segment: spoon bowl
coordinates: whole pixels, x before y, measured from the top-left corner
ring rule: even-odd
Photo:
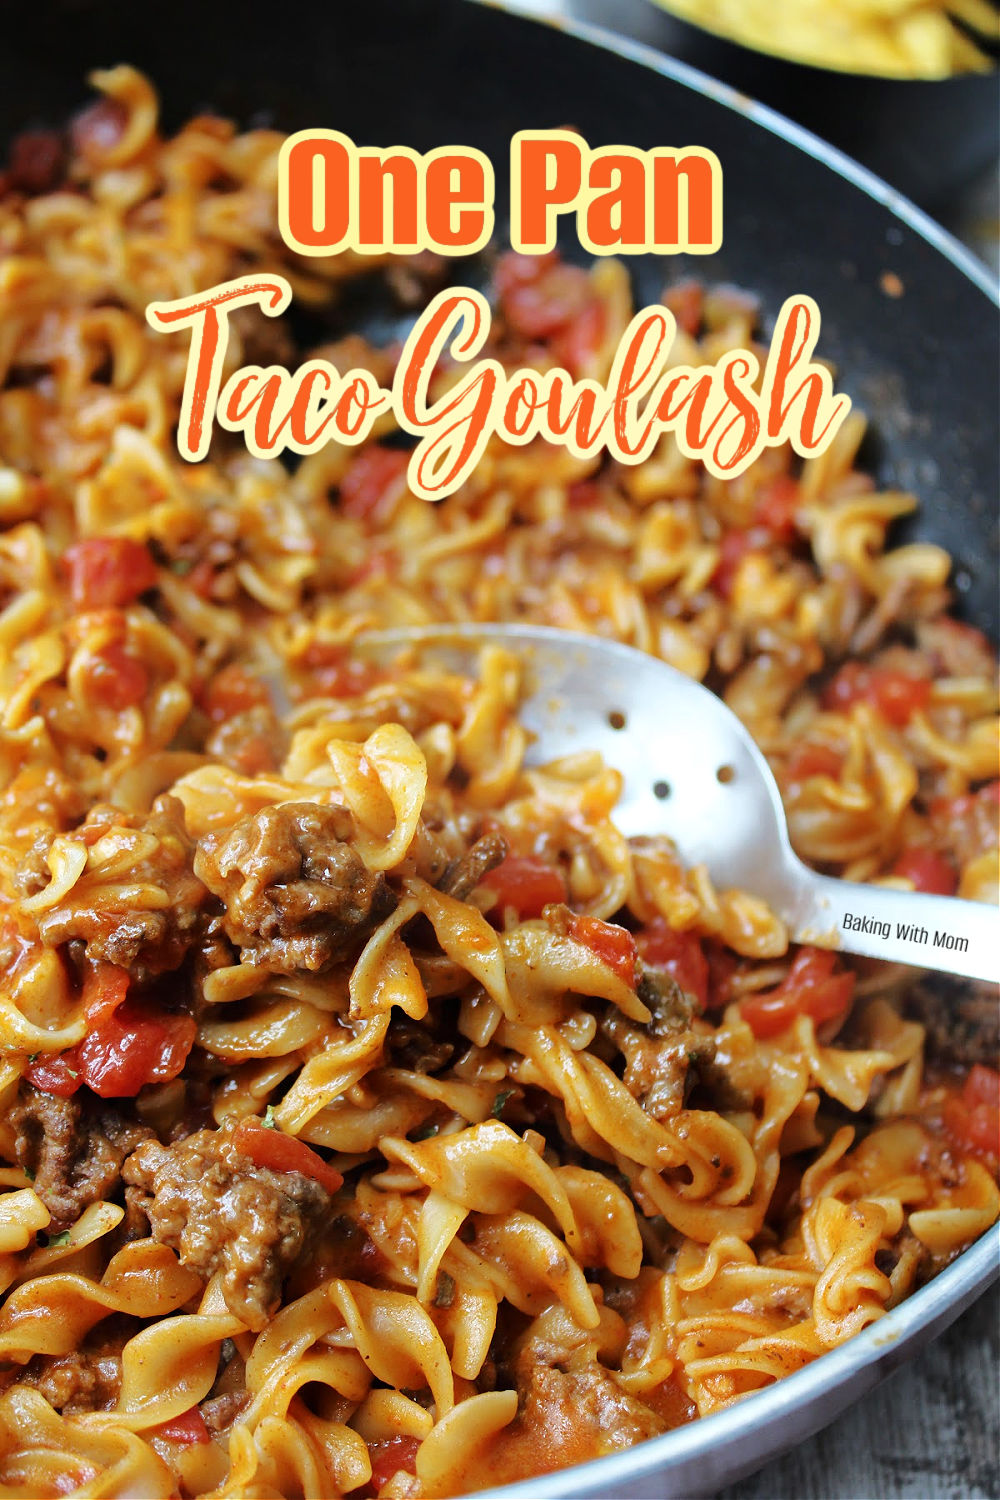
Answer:
[[[518,716],[531,737],[527,761],[537,765],[586,750],[596,751],[623,776],[623,789],[614,820],[625,836],[667,834],[686,865],[704,865],[716,886],[742,888],[761,898],[786,922],[792,940],[991,982],[1000,979],[1000,910],[982,903],[845,881],[820,874],[805,865],[792,850],[780,793],[766,760],[737,716],[709,689],[658,659],[618,642],[548,627],[513,624],[455,624],[375,631],[357,638],[357,648],[381,658],[408,648],[453,670],[470,670],[481,647],[496,644],[522,659],[527,685]]]

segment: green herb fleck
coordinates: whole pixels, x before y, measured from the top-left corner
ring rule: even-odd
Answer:
[[[455,1282],[451,1275],[444,1271],[439,1271],[434,1299],[434,1305],[439,1308],[449,1308],[454,1300],[455,1290]]]
[[[274,1105],[268,1104],[262,1120],[262,1124],[269,1129],[278,1129],[275,1118]]]
[[[432,1124],[426,1124],[413,1132],[410,1139],[415,1142],[426,1140],[436,1135],[439,1129],[439,1125],[431,1123]]]
[[[185,557],[179,557],[171,560],[170,565],[170,570],[179,576],[184,577],[192,571],[194,564],[193,559]]]
[[[503,1111],[507,1102],[513,1095],[516,1091],[513,1089],[505,1089],[497,1093],[494,1100],[491,1112],[492,1116],[498,1119],[502,1118]]]
[[[79,1072],[70,1067],[66,1064],[66,1070],[70,1077],[75,1079],[79,1077]]]
[[[70,1241],[70,1230],[64,1230],[56,1234],[48,1237],[47,1248],[55,1248],[67,1245]]]
[[[40,1054],[38,1051],[28,1054],[27,1060],[29,1064],[33,1064],[39,1059]]]
[[[35,1171],[28,1167],[21,1168],[25,1175],[30,1182],[34,1182],[36,1178],[36,1174]]]

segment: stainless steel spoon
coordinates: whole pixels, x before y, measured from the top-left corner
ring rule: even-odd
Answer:
[[[428,626],[373,632],[357,638],[356,647],[384,658],[406,646],[457,669],[470,670],[482,645],[497,644],[523,658],[528,669],[519,719],[534,737],[527,759],[535,765],[587,749],[598,751],[625,779],[614,821],[626,836],[666,834],[687,865],[704,864],[718,888],[743,888],[766,901],[785,922],[793,940],[982,980],[1000,980],[1000,909],[982,903],[849,882],[815,873],[793,853],[779,791],[766,760],[740,721],[714,693],[658,659],[617,642],[552,628],[510,624]]]

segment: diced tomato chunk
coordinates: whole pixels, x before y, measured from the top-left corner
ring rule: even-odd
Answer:
[[[738,570],[743,559],[754,548],[748,532],[740,530],[731,530],[723,537],[720,548],[720,558],[710,580],[712,586],[719,595],[726,599],[730,598]]]
[[[79,1072],[73,1065],[75,1048],[70,1051],[42,1056],[34,1062],[28,1063],[24,1071],[25,1077],[38,1089],[46,1093],[65,1098],[71,1097],[79,1088],[82,1082]]]
[[[316,1180],[331,1193],[337,1192],[343,1182],[343,1175],[333,1168],[316,1152],[305,1143],[282,1131],[264,1124],[259,1118],[251,1116],[240,1120],[233,1134],[233,1144],[257,1166],[279,1172],[298,1172]]]
[[[383,522],[389,519],[387,511],[401,495],[405,488],[404,480],[410,456],[406,451],[375,444],[365,448],[352,460],[341,481],[339,489],[341,511],[346,515],[358,519],[376,518]]]
[[[399,563],[398,554],[393,547],[373,547],[368,548],[365,557],[348,580],[348,586],[355,587],[374,580],[383,581],[395,574]]]
[[[95,963],[89,970],[84,981],[83,992],[84,1011],[89,1025],[93,1027],[101,1025],[125,1000],[129,983],[128,971],[111,963]]]
[[[220,723],[252,708],[271,705],[270,694],[266,686],[260,679],[240,665],[232,663],[221,669],[205,686],[200,695],[200,704],[212,722]]]
[[[311,675],[319,692],[323,695],[335,698],[351,697],[364,693],[378,678],[378,669],[371,663],[348,657],[345,646],[333,645],[320,641],[313,641],[307,648],[300,661],[301,667]]]
[[[569,486],[567,493],[567,502],[570,508],[583,510],[590,509],[601,503],[601,490],[599,485],[592,480],[579,480]]]
[[[156,565],[146,545],[124,537],[98,537],[85,539],[74,544],[63,555],[62,562],[68,576],[72,601],[78,610],[92,610],[121,607],[132,602],[147,590],[155,586],[158,577]]]
[[[785,978],[775,989],[746,996],[740,1001],[740,1014],[758,1039],[769,1039],[784,1031],[801,1015],[808,1015],[817,1027],[845,1016],[853,996],[855,976],[851,971],[835,972],[836,955],[826,950],[802,947]]]
[[[525,339],[547,339],[565,327],[580,314],[592,299],[592,288],[589,274],[581,268],[562,263],[557,257],[538,257],[518,256],[514,260],[503,256],[496,277],[502,311],[510,328]]]
[[[494,284],[501,301],[518,286],[538,280],[544,272],[559,263],[558,253],[554,251],[539,255],[530,255],[511,251],[503,254],[498,258],[494,274]]]
[[[195,1406],[167,1422],[149,1430],[149,1435],[163,1439],[181,1446],[191,1446],[211,1442],[211,1436],[199,1407]]]
[[[508,856],[484,876],[482,884],[496,893],[497,901],[493,910],[500,919],[507,908],[512,908],[521,920],[539,917],[546,905],[565,901],[567,896],[566,884],[559,870],[533,856]]]
[[[240,743],[231,753],[232,764],[243,775],[254,777],[278,770],[278,762],[272,740],[265,734],[252,734],[241,739]]]
[[[791,783],[796,783],[816,775],[824,775],[833,778],[839,777],[843,764],[843,757],[836,751],[826,745],[804,743],[792,752],[786,765],[786,780]]]
[[[944,1109],[944,1122],[946,1130],[956,1144],[973,1152],[993,1156],[1000,1154],[1000,1072],[981,1064],[976,1064],[971,1069],[961,1094],[949,1096]]]
[[[421,1443],[418,1439],[409,1436],[399,1435],[377,1445],[372,1444],[372,1477],[370,1483],[373,1493],[377,1496],[395,1474],[401,1470],[411,1474],[415,1473],[415,1459]]]
[[[698,333],[702,320],[704,301],[704,288],[698,280],[687,279],[667,287],[663,295],[663,303],[674,316],[680,329],[692,337]]]
[[[875,707],[886,721],[898,727],[906,725],[914,713],[926,707],[933,687],[930,680],[899,671],[869,666],[858,662],[846,662],[824,689],[822,697],[823,707],[837,711],[847,711],[855,702],[864,701]]]
[[[663,917],[657,916],[641,930],[636,939],[639,955],[651,966],[669,972],[683,990],[694,996],[702,1010],[707,1006],[709,985],[709,966],[699,936],[691,931],[674,930]]]
[[[83,1081],[101,1097],[133,1097],[147,1083],[168,1081],[180,1075],[193,1044],[197,1028],[193,1017],[185,1013],[167,1011],[151,1003],[127,998],[110,1014],[105,1016],[86,1035],[75,1050],[78,1070]]]
[[[953,895],[957,888],[956,872],[947,857],[929,848],[915,847],[902,852],[893,867],[893,873],[911,881],[916,890],[932,894]]]
[[[605,305],[593,296],[573,319],[554,334],[550,342],[550,351],[557,365],[576,377],[581,375],[601,345],[605,333],[606,319]]]
[[[984,1105],[996,1110],[1000,1110],[1000,1072],[983,1064],[976,1064],[971,1068],[963,1090],[963,1098],[970,1108]]]
[[[771,533],[777,541],[788,542],[794,537],[796,531],[795,516],[801,502],[800,483],[790,475],[782,474],[762,486],[756,497],[754,511],[754,522]]]
[[[90,663],[87,675],[90,695],[102,706],[116,712],[120,712],[143,701],[149,686],[148,674],[143,664],[130,654],[122,644],[112,641],[95,654]]]
[[[637,943],[632,933],[620,926],[595,918],[572,913],[567,924],[569,935],[586,946],[627,985],[634,985],[636,980]]]

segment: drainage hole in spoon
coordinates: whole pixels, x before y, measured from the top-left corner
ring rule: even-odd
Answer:
[[[627,722],[625,714],[618,710],[613,710],[608,712],[607,717],[607,721],[610,727],[614,730],[624,730]]]
[[[671,788],[669,783],[662,780],[655,781],[652,788],[654,796],[659,800],[667,800],[671,794]]]
[[[727,764],[718,768],[716,772],[716,778],[719,783],[724,785],[732,782],[736,775],[734,767]]]

